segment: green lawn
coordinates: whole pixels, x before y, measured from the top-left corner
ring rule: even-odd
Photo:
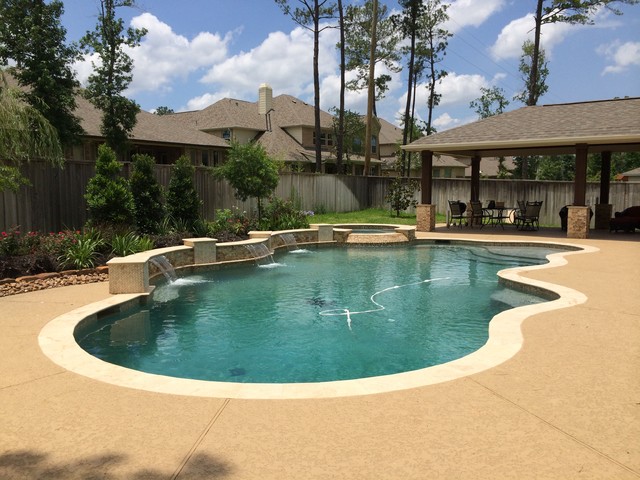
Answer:
[[[308,218],[310,223],[342,224],[347,223],[366,223],[389,224],[416,225],[416,216],[404,213],[402,213],[400,217],[396,217],[394,212],[384,209],[372,209],[343,213],[334,213],[316,214]],[[438,215],[437,222],[445,222],[444,216]]]

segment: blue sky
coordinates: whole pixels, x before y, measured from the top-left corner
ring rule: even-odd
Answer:
[[[147,28],[149,32],[139,47],[129,53],[135,61],[134,80],[126,94],[149,112],[162,104],[178,111],[200,109],[224,97],[256,101],[259,84],[268,83],[274,88],[274,95],[289,94],[313,104],[312,35],[285,16],[273,0],[138,0],[137,8],[124,8],[117,11],[127,24]],[[523,87],[518,68],[522,42],[532,34],[535,0],[452,0],[450,4],[448,29],[453,33],[442,68],[450,73],[436,89],[443,97],[434,114],[435,126],[440,131],[475,120],[476,115],[469,107],[469,102],[480,96],[480,87],[500,86],[510,99]],[[538,104],[605,99],[626,96],[640,96],[640,5],[623,7],[624,16],[616,16],[605,10],[597,12],[593,26],[546,25],[543,30],[543,43],[549,62],[548,92]],[[329,29],[322,34],[320,56],[322,109],[328,110],[338,104],[339,73],[336,29]],[[99,0],[64,0],[65,12],[63,19],[69,41],[76,41],[96,24]],[[378,115],[396,124],[405,101],[406,79],[401,73],[394,76],[387,97],[378,103]],[[347,108],[365,113],[366,92],[347,94]],[[426,118],[427,88],[418,89],[418,115]],[[90,58],[76,65],[79,79],[84,82],[91,70]],[[380,0],[392,10],[397,8],[397,1]],[[517,102],[512,102],[509,108],[522,106]]]

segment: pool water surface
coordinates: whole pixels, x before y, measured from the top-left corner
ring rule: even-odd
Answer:
[[[77,330],[76,338],[81,347],[93,355],[108,362],[145,372],[184,378],[247,383],[298,383],[343,380],[392,374],[420,369],[460,358],[480,348],[488,339],[488,325],[493,316],[509,308],[541,302],[542,298],[506,288],[498,284],[497,272],[506,268],[544,263],[547,254],[557,251],[549,248],[494,246],[443,246],[419,244],[400,247],[361,247],[312,249],[304,252],[283,252],[275,256],[275,264],[265,266],[245,265],[222,269],[161,284],[155,290],[151,304],[106,318],[95,331]]]

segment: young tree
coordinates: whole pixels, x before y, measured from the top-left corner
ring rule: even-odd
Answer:
[[[415,67],[416,47],[421,35],[422,30],[419,27],[419,18],[425,13],[425,6],[422,0],[399,0],[399,3],[403,10],[401,14],[394,15],[392,19],[399,29],[405,39],[409,39],[409,44],[402,48],[403,54],[408,55],[407,98],[405,107],[404,118],[402,145],[405,145],[409,143],[410,134],[414,124],[412,105],[414,105],[413,98],[414,90],[413,86],[416,79],[415,72]],[[407,155],[406,151],[402,149],[401,158],[401,176],[405,176],[405,167]]]
[[[314,43],[313,56],[314,106],[315,132],[315,163],[316,171],[320,172],[322,167],[321,146],[320,139],[321,135],[320,112],[319,47],[319,37],[321,32],[329,26],[320,27],[320,21],[334,18],[335,12],[335,5],[325,0],[297,0],[301,6],[293,9],[290,5],[288,0],[275,0],[285,14],[290,16],[297,24],[313,32]]]
[[[136,154],[132,156],[133,165],[133,169],[130,180],[130,186],[133,197],[135,221],[138,229],[141,233],[147,233],[152,234],[158,232],[158,228],[165,215],[165,209],[163,203],[163,190],[156,178],[154,172],[155,162],[154,158],[149,155],[143,154]]]
[[[171,114],[175,113],[174,110],[166,106],[161,106],[157,107],[154,113],[159,116]]]
[[[34,159],[44,160],[55,166],[62,167],[64,163],[64,158],[57,131],[40,112],[22,100],[20,92],[9,88],[4,81],[3,75],[0,85],[0,192],[7,190],[17,191],[21,185],[28,185],[29,181],[21,173],[20,166]]]
[[[212,171],[217,178],[225,178],[235,190],[235,197],[245,202],[249,198],[256,198],[258,203],[258,222],[262,215],[262,199],[269,196],[275,189],[279,181],[278,164],[270,158],[263,147],[255,142],[244,144],[232,142],[226,162]]]
[[[362,115],[350,110],[342,111],[343,123],[342,129],[343,133],[343,151],[344,161],[346,165],[350,165],[352,155],[361,155],[365,152],[363,143],[366,127]],[[339,120],[335,115],[338,111],[337,107],[332,109],[333,114],[334,112],[333,125],[334,131],[337,132],[340,127]],[[340,169],[338,173],[343,173]]]
[[[482,96],[470,102],[470,108],[474,109],[479,118],[483,119],[495,115],[503,113],[505,109],[510,103],[505,97],[503,88],[494,86],[490,88],[481,87]]]
[[[338,46],[340,54],[340,87],[339,100],[337,128],[335,129],[336,139],[336,168],[338,174],[343,173],[343,159],[345,116],[345,100],[346,78],[346,70],[345,39],[345,27],[344,10],[342,0],[337,0],[337,9],[339,20],[339,29],[340,41]]]
[[[426,6],[426,13],[422,17],[421,27],[426,38],[424,50],[426,54],[426,76],[428,83],[429,96],[427,104],[428,108],[428,115],[425,124],[425,130],[427,136],[436,131],[432,126],[433,110],[440,103],[441,95],[436,93],[436,86],[448,73],[444,70],[437,70],[436,65],[441,62],[446,54],[446,49],[448,45],[448,39],[453,35],[441,26],[449,19],[447,12],[449,4],[441,4],[441,0],[427,0],[425,4]]]
[[[347,89],[354,91],[368,90],[371,58],[371,46],[374,45],[374,64],[381,64],[388,72],[397,73],[401,70],[399,48],[400,37],[388,13],[387,5],[378,5],[377,13],[374,17],[374,0],[366,0],[364,4],[360,6],[352,4],[347,7],[345,15],[345,39],[344,43],[346,62],[346,70],[355,72],[356,76],[346,84]],[[376,90],[375,99],[380,100],[389,88],[388,84],[392,78],[388,73],[379,73],[374,80],[374,85]],[[375,23],[376,40],[372,42],[372,31]],[[374,116],[376,112],[374,104]]]
[[[539,98],[547,92],[546,78],[549,72],[547,66],[544,50],[541,49],[538,54],[536,66],[537,74],[537,82],[535,85],[526,83],[534,78],[529,74],[534,68],[534,45],[528,40],[523,43],[523,53],[520,62],[519,69],[525,82],[525,90],[514,96],[514,100],[518,100],[522,102],[526,102],[531,105],[536,105]],[[539,161],[533,157],[525,156],[520,157],[516,157],[516,163],[523,179],[532,178],[536,178],[536,170],[533,168],[538,166]]]
[[[114,227],[121,227],[131,225],[134,218],[134,207],[133,198],[127,180],[119,175],[122,168],[121,163],[117,161],[115,152],[105,144],[101,144],[98,148],[98,155],[96,161],[96,174],[88,181],[85,197],[87,204],[90,219],[94,225]]]
[[[78,83],[70,66],[79,54],[77,48],[65,44],[66,30],[61,24],[61,17],[64,12],[63,1],[54,0],[46,4],[44,0],[1,0],[0,7],[0,63],[7,65],[9,61],[15,62],[15,67],[10,68],[11,73],[26,90],[23,95],[27,102],[41,113],[57,130],[61,145],[66,146],[78,143],[83,132],[79,118],[73,114],[76,107],[75,92]]]
[[[545,53],[543,49],[540,49],[536,58],[534,54],[534,45],[530,40],[526,40],[523,44],[522,49],[522,55],[520,60],[519,69],[522,75],[522,78],[525,83],[525,90],[514,96],[514,99],[531,106],[536,105],[540,97],[548,91],[548,86],[546,83],[546,79],[549,73],[548,67],[548,63],[545,58]],[[534,69],[537,71],[535,84],[530,84],[533,78],[531,73]]]
[[[195,168],[192,164],[188,156],[182,155],[177,160],[172,170],[167,195],[167,209],[170,216],[176,224],[180,224],[189,229],[193,228],[200,217],[200,208],[202,204],[194,185],[194,176]]]
[[[399,217],[401,212],[410,207],[415,207],[419,202],[414,198],[415,192],[419,190],[420,186],[418,182],[414,180],[404,179],[400,177],[396,177],[390,185],[385,196],[385,201],[390,204],[391,209],[396,212],[396,217]]]
[[[470,102],[470,108],[474,108],[480,119],[481,118],[487,118],[491,116],[503,113],[505,109],[510,103],[506,98],[502,88],[496,86],[489,88],[481,87],[482,96]],[[497,178],[503,179],[510,177],[510,171],[504,166],[505,158],[502,156],[498,158],[498,169]]]
[[[121,155],[125,154],[129,136],[136,123],[136,116],[140,109],[136,102],[128,99],[122,95],[132,80],[133,61],[124,50],[124,46],[133,47],[138,46],[142,38],[146,33],[145,29],[124,28],[123,20],[116,17],[116,8],[134,6],[134,0],[100,0],[101,10],[98,17],[98,23],[94,31],[86,33],[80,42],[87,53],[95,52],[100,60],[92,63],[95,72],[89,77],[86,92],[87,97],[103,114],[101,130],[108,144]]]
[[[540,95],[536,96],[536,90],[530,87],[539,85],[541,74],[538,69],[541,64],[538,58],[541,52],[540,41],[542,25],[556,23],[583,24],[593,24],[593,16],[597,10],[603,7],[619,16],[623,13],[613,6],[617,3],[631,5],[638,4],[640,0],[537,0],[536,11],[534,17],[535,24],[533,45],[531,53],[531,67],[526,84],[529,88],[525,103],[529,106],[536,105]]]

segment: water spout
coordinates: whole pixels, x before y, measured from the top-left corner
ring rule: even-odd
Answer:
[[[292,233],[284,233],[279,235],[283,241],[289,251],[295,251],[300,250],[297,244],[295,237]]]
[[[169,282],[173,282],[177,280],[177,278],[174,267],[170,262],[164,255],[160,255],[149,259],[149,262],[156,266]]]
[[[260,266],[273,265],[275,264],[272,254],[268,248],[264,243],[253,243],[244,245],[249,252],[256,261],[256,265]]]

